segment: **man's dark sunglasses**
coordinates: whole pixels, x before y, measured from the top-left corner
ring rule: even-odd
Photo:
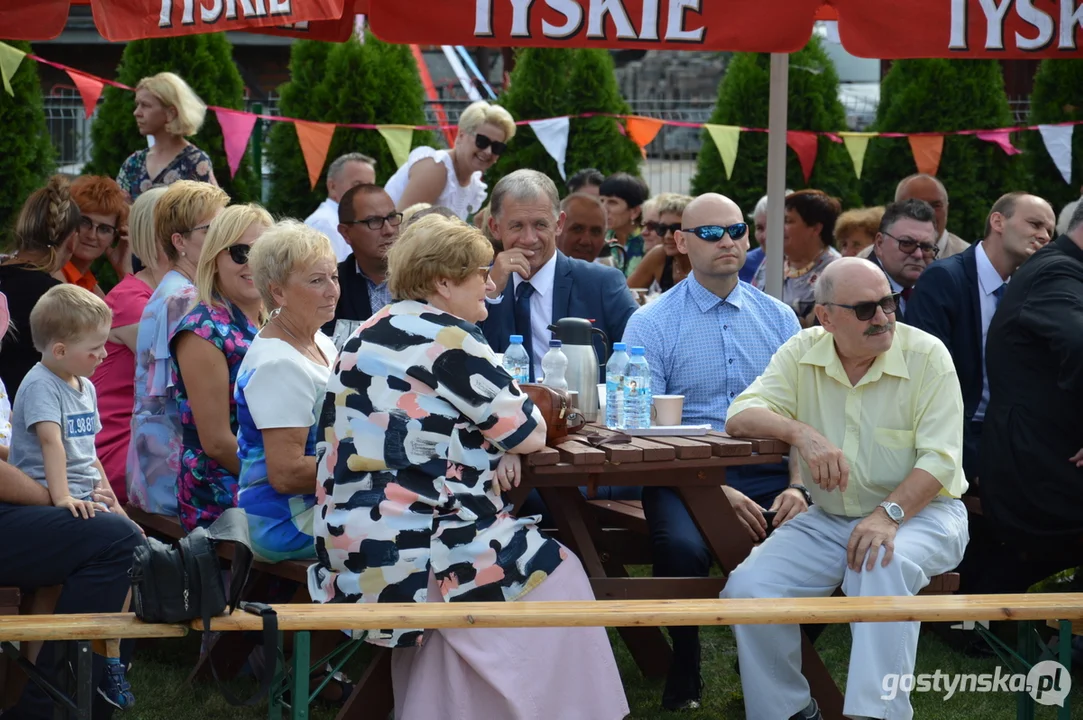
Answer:
[[[507,149],[507,144],[503,142],[495,141],[483,134],[475,134],[475,144],[478,150],[484,150],[491,147],[491,152],[495,155],[499,156],[504,154]]]
[[[935,258],[939,252],[939,247],[934,243],[923,243],[908,237],[898,237],[886,232],[882,232],[882,234],[895,240],[901,251],[908,255],[913,253],[915,249],[920,248],[925,255],[930,255]]]
[[[834,306],[852,310],[859,321],[869,321],[875,316],[877,307],[883,310],[885,314],[890,314],[895,312],[898,306],[900,294],[896,293],[882,298],[878,301],[867,301],[851,305],[829,302],[820,304],[827,306]]]
[[[251,249],[251,245],[241,244],[234,244],[225,249],[229,254],[233,262],[238,265],[247,265],[249,253]]]
[[[665,237],[668,233],[680,231],[681,229],[681,223],[665,224],[654,221],[649,221],[643,225],[644,230],[655,233],[661,237]]]
[[[728,226],[712,225],[699,226],[694,228],[682,228],[681,231],[693,234],[702,240],[710,242],[718,242],[728,233],[732,240],[736,241],[741,239],[747,234],[748,226],[746,223],[736,223]]]
[[[403,217],[403,213],[397,212],[384,217],[378,216],[344,222],[343,224],[352,225],[364,224],[371,230],[380,230],[386,221],[392,227],[396,227],[401,224]]]

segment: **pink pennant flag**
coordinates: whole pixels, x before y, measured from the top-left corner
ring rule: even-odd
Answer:
[[[1012,145],[1010,138],[1010,131],[1006,129],[999,129],[990,131],[978,132],[977,137],[982,140],[996,144],[1009,156],[1019,154],[1021,151]]]
[[[79,92],[84,104],[86,118],[89,119],[93,114],[104,87],[104,81],[99,78],[69,69],[66,72],[71,78],[76,87]]]
[[[215,108],[219,124],[222,130],[225,149],[231,178],[236,174],[246,149],[255,124],[258,118],[255,114],[222,108]]]

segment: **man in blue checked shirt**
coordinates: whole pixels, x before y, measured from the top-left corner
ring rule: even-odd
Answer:
[[[652,393],[684,395],[682,424],[710,424],[715,430],[724,431],[729,404],[764,371],[775,351],[801,328],[793,309],[737,278],[749,247],[748,227],[737,204],[724,196],[712,193],[699,196],[687,206],[682,218],[682,230],[674,234],[679,251],[688,255],[694,272],[654,302],[638,310],[628,321],[623,338],[629,347],[643,345],[650,368]],[[707,577],[713,558],[674,488],[644,488],[643,504],[654,547],[654,576],[659,577]],[[757,543],[766,537],[768,526],[763,514],[764,508],[776,511],[775,527],[809,508],[799,472],[791,475],[786,464],[735,467],[727,472],[725,491],[741,522]],[[695,626],[669,629],[675,655],[661,701],[668,711],[698,708],[701,696],[699,631]]]

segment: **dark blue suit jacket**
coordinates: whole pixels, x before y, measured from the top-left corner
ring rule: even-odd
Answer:
[[[983,388],[982,331],[980,292],[976,261],[976,243],[961,253],[935,262],[924,270],[908,302],[905,319],[908,324],[937,336],[947,347],[952,356],[960,383],[964,406],[964,471],[972,479],[977,470],[977,455],[980,443],[980,430],[971,422],[980,402]]]
[[[623,273],[614,268],[567,257],[558,250],[554,278],[552,322],[567,317],[578,317],[592,320],[595,326],[607,334],[610,344],[621,340],[628,319],[638,307],[629,290]],[[503,353],[509,344],[509,337],[515,333],[514,314],[514,278],[509,278],[501,303],[488,305],[489,316],[480,325],[491,348],[498,353]],[[612,347],[601,348],[600,342],[596,342],[596,351],[601,351],[599,358],[604,365]],[[604,372],[600,370],[599,376],[604,382]]]

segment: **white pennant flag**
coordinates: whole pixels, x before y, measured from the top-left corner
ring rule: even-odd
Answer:
[[[1039,125],[1039,130],[1042,136],[1046,149],[1067,184],[1071,184],[1072,166],[1072,144],[1074,125]]]
[[[556,161],[561,178],[566,180],[565,162],[569,136],[570,123],[568,116],[543,120],[530,121],[529,124],[539,140],[552,158]]]

